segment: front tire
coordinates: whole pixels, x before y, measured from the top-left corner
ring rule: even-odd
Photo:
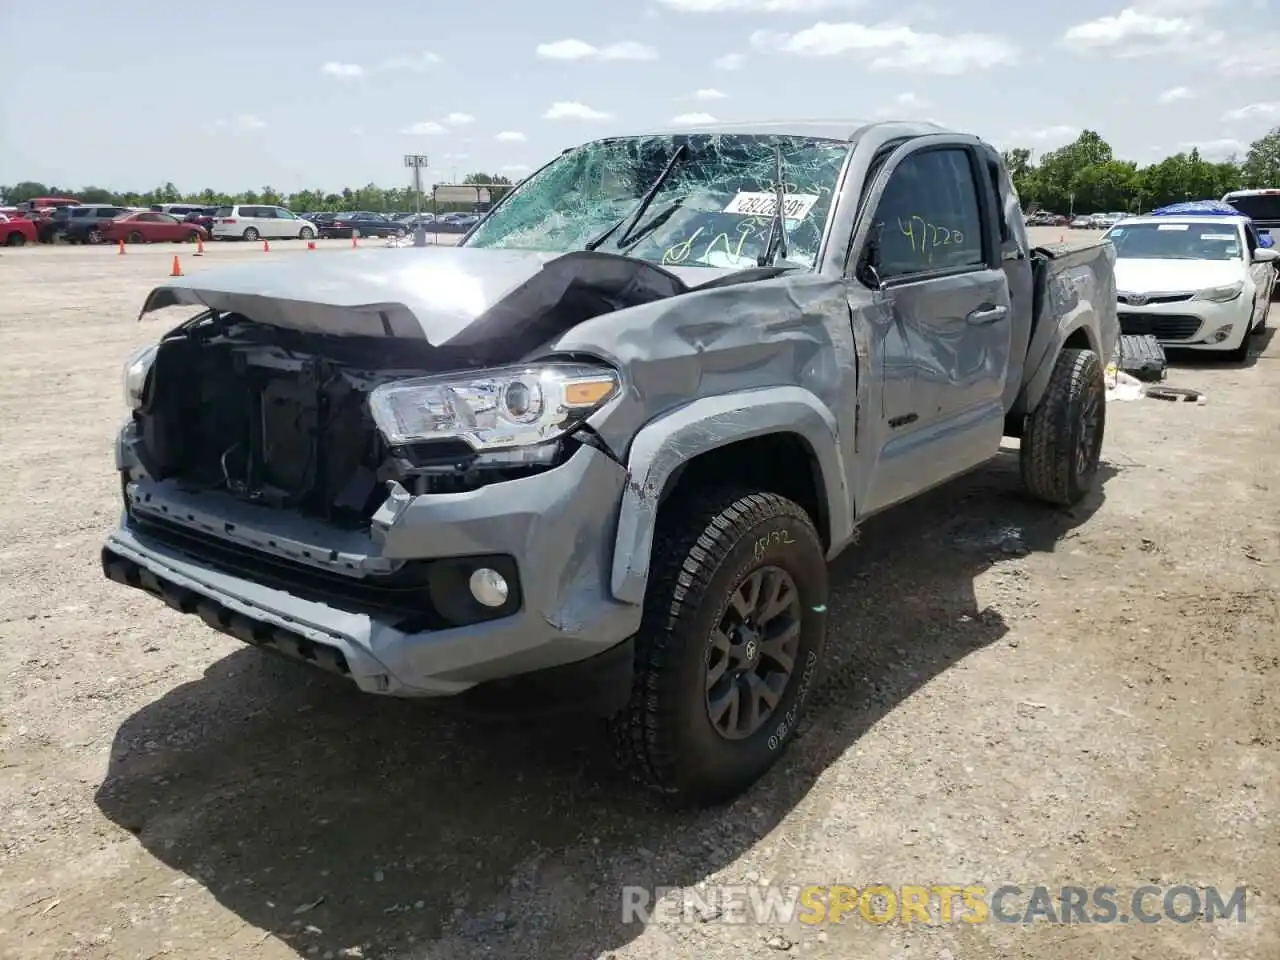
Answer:
[[[1045,395],[1029,419],[1021,441],[1020,462],[1023,485],[1032,496],[1057,506],[1074,506],[1088,494],[1096,477],[1105,430],[1106,408],[1106,388],[1103,369],[1097,354],[1087,349],[1069,348],[1063,350],[1056,361]]]
[[[644,783],[680,805],[710,805],[730,800],[751,786],[773,766],[794,735],[821,664],[825,637],[828,576],[823,546],[811,519],[798,504],[772,493],[714,489],[694,495],[679,495],[660,512],[641,628],[636,638],[635,674],[630,702],[610,721],[620,761]]]
[[[304,241],[311,241],[314,237],[314,231],[309,227],[302,227],[299,233],[299,238]]]

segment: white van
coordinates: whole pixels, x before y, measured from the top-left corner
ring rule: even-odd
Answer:
[[[213,215],[212,236],[216,239],[242,239],[248,241],[263,239],[314,239],[318,232],[314,223],[300,218],[283,207],[271,205],[234,205],[219,207]]]

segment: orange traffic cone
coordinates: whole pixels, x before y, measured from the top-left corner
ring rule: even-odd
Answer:
[[[204,252],[203,242],[202,238],[197,235],[196,241],[197,245],[195,256],[202,256]]]
[[[305,248],[309,251],[315,251],[317,248],[313,239],[312,241],[308,241],[307,248]]]
[[[181,277],[183,274],[180,264],[179,258],[176,254],[173,259],[170,277]]]
[[[268,241],[264,239],[263,244],[263,252],[270,252],[270,247]]]
[[[125,242],[123,238],[121,238],[118,243],[118,254],[123,255],[126,253]]]

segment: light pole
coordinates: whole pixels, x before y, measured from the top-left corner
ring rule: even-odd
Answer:
[[[426,232],[421,218],[422,208],[421,170],[429,166],[429,159],[427,155],[404,155],[405,166],[413,170],[413,183],[415,195],[415,215],[414,246],[426,246]]]

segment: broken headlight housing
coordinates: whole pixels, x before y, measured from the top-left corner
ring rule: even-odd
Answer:
[[[375,423],[388,445],[398,447],[444,440],[462,441],[477,453],[509,461],[536,462],[545,459],[546,443],[566,434],[617,394],[621,386],[617,372],[607,366],[577,363],[549,362],[535,365],[494,368],[480,372],[415,378],[384,384],[369,393],[368,404]]]
[[[158,349],[156,345],[149,345],[132,353],[124,363],[123,374],[123,386],[126,404],[130,410],[136,410],[141,406],[147,380]]]

